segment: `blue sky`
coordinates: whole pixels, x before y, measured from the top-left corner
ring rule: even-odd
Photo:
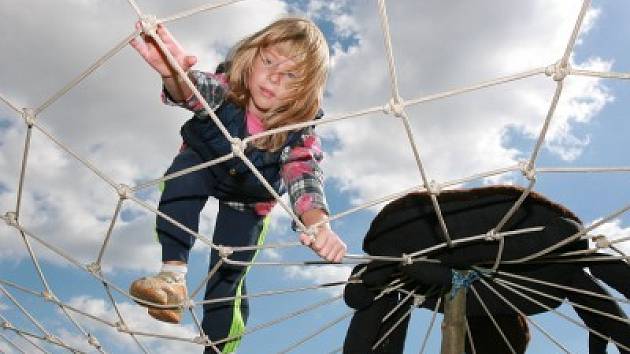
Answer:
[[[405,100],[551,64],[560,57],[576,18],[581,1],[484,1],[454,4],[436,0],[421,1],[388,1],[388,11],[401,94]],[[158,104],[159,80],[128,47],[37,117],[44,127],[119,183],[133,184],[161,176],[179,145],[178,128],[189,114]],[[303,12],[317,21],[333,47],[333,61],[324,108],[331,115],[385,104],[390,96],[382,36],[375,1],[251,0],[169,24],[169,28],[185,46],[200,56],[199,69],[211,70],[235,41],[288,11]],[[18,107],[36,107],[131,32],[135,18],[125,1],[108,2],[69,0],[53,4],[40,0],[29,0],[32,4],[10,0],[0,5],[0,12],[8,15],[0,26],[0,46],[3,50],[0,94]],[[552,96],[553,80],[541,76],[506,85],[408,108],[413,131],[430,177],[443,181],[512,164],[529,156]],[[31,146],[21,221],[26,228],[86,263],[95,260],[117,200],[113,190],[36,130]],[[390,115],[374,114],[318,128],[326,144],[327,195],[333,214],[421,182],[400,123]],[[568,77],[557,116],[538,160],[538,167],[581,167],[630,166],[625,147],[630,126],[627,114],[630,89],[625,81]],[[536,190],[570,207],[587,225],[629,203],[628,173],[609,174],[538,174]],[[159,249],[152,237],[150,212],[126,201],[103,262],[107,277],[124,290],[136,277],[159,269]],[[571,61],[576,66],[630,72],[630,56],[624,46],[630,30],[624,15],[630,11],[630,3],[615,1],[594,1],[586,32],[581,36]],[[59,299],[96,315],[110,317],[113,311],[101,283],[38,245],[34,247],[47,279]],[[339,301],[312,313],[245,337],[240,353],[275,353],[349,310]],[[18,115],[0,104],[0,214],[14,209],[25,128]],[[254,266],[248,277],[249,292],[305,286],[347,277],[348,265],[320,267]],[[17,231],[0,224],[0,278],[40,292],[43,288]],[[334,295],[334,291],[320,290],[252,299],[250,325],[260,324]],[[5,286],[14,297],[51,332],[84,351],[91,348],[56,307],[35,297]],[[114,295],[128,320],[139,328],[189,337],[195,332],[189,315],[182,326],[161,325],[150,319],[143,310],[118,294]],[[360,255],[362,238],[379,207],[346,216],[332,225],[347,242],[351,253]],[[536,318],[575,353],[586,351],[586,332],[549,314]],[[348,320],[297,348],[296,353],[326,353],[341,346]],[[96,335],[109,353],[138,351],[126,337],[77,316],[80,322]],[[414,311],[405,353],[417,353],[430,315],[427,310]],[[0,314],[20,329],[41,333],[5,296],[0,295]],[[317,259],[308,249],[296,249],[262,252],[258,260],[287,262]],[[277,209],[268,242],[295,241],[287,216]],[[141,9],[163,15],[204,3],[191,0],[178,3],[139,1]],[[207,262],[207,248],[197,247],[192,255],[188,283],[194,286],[203,278]],[[630,218],[627,213],[603,228],[614,237],[630,236]],[[558,352],[541,334],[533,331],[531,353]],[[210,236],[217,203],[209,203],[202,218],[201,233]],[[191,349],[172,342],[144,341],[155,352]],[[515,174],[471,184],[498,182],[523,184],[522,178]],[[138,195],[154,205],[159,192],[149,188]],[[7,330],[1,332],[28,352],[34,349]],[[434,328],[428,354],[439,351],[439,334]],[[14,349],[0,339],[0,350],[12,353]],[[54,346],[43,344],[50,352],[62,352]]]

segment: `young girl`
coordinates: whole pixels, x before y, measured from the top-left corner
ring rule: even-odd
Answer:
[[[242,138],[270,129],[312,120],[321,116],[320,106],[327,72],[329,54],[327,44],[320,30],[310,20],[299,18],[283,18],[239,42],[214,74],[189,70],[197,61],[196,57],[188,54],[162,25],[157,28],[158,35],[232,136]],[[214,244],[234,247],[261,244],[265,237],[268,215],[275,203],[274,199],[242,161],[235,157],[225,162],[166,181],[159,205],[159,210],[194,231],[198,231],[199,215],[210,195],[220,200],[213,238]],[[255,140],[244,152],[279,195],[288,190],[293,211],[307,227],[326,220],[328,211],[323,191],[321,170],[319,165],[322,155],[318,138],[310,128],[276,134]],[[184,144],[166,173],[170,174],[230,153],[231,145],[191,91],[168,63],[151,38],[143,35],[141,39],[134,39],[130,44],[163,77],[163,102],[192,110],[194,116],[181,129]],[[162,268],[159,274],[134,280],[129,293],[141,299],[160,304],[181,304],[187,297],[185,278],[189,253],[195,238],[159,216],[156,229],[162,248]],[[212,342],[243,333],[248,311],[245,284],[247,268],[223,264],[207,283],[205,299],[236,297],[232,302],[221,302],[204,305],[203,330]],[[315,238],[301,234],[300,241],[328,261],[339,262],[346,253],[346,245],[331,229],[327,222],[317,228]],[[182,309],[163,309],[148,307],[148,314],[159,320],[174,323],[181,322]],[[250,263],[256,252],[233,252],[229,259]],[[215,346],[224,353],[233,352],[239,344],[239,338]],[[213,268],[220,258],[217,251],[212,249],[209,268]],[[205,352],[214,353],[214,349],[207,347]]]

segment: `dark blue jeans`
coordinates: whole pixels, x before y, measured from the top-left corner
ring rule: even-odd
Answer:
[[[248,267],[223,264],[207,283],[204,300],[208,300],[237,297],[226,301],[214,302],[204,305],[203,330],[213,342],[228,337],[236,336],[243,332],[249,311],[247,298],[239,298],[246,295],[245,277]],[[216,180],[209,169],[203,169],[166,181],[158,209],[165,214],[197,233],[200,214],[208,198],[213,195],[213,188]],[[261,244],[264,240],[266,229],[265,225],[266,219],[250,211],[239,211],[220,202],[213,237],[213,244],[237,247]],[[156,227],[159,241],[162,247],[162,261],[177,260],[187,263],[190,251],[196,239],[192,235],[163,218],[157,216]],[[184,149],[175,158],[166,174],[170,174],[203,162],[201,158],[191,149]],[[235,252],[230,256],[231,260],[249,262],[255,258],[256,251]],[[234,351],[240,342],[240,337],[216,346],[224,352],[228,353]],[[210,255],[209,270],[213,268],[220,259],[217,250],[212,250]],[[214,353],[214,349],[207,347],[205,353]]]

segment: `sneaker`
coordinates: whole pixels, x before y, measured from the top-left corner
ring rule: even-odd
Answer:
[[[129,291],[131,295],[142,300],[162,305],[174,305],[181,304],[187,299],[187,291],[185,282],[185,278],[183,275],[171,272],[161,272],[156,275],[137,279],[131,285]],[[183,307],[173,308],[157,308],[149,306],[145,304],[139,303],[139,304],[148,308],[148,314],[152,317],[163,322],[174,323],[180,323],[183,311]]]

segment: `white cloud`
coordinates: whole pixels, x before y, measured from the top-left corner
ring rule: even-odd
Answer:
[[[600,235],[605,236],[608,241],[615,242],[615,240],[621,240],[612,245],[628,255],[630,255],[630,226],[622,225],[622,221],[619,219],[615,219],[615,220],[605,223],[594,229],[588,234],[593,235]],[[606,248],[601,250],[603,251],[618,256],[619,254],[608,248]],[[591,248],[596,247],[591,239]],[[600,220],[596,220],[591,223],[591,225],[596,223]],[[621,239],[626,239],[625,241]]]
[[[487,6],[465,2],[447,6],[440,2],[388,2],[387,7],[401,95],[406,100],[498,77],[552,64],[562,55],[578,13],[579,3],[534,1],[530,2],[506,1]],[[555,82],[543,75],[538,77],[408,108],[412,129],[428,178],[443,181],[512,165],[527,157],[535,141],[525,148],[510,145],[510,134],[519,134],[533,140],[539,134],[553,94]],[[326,126],[322,131],[336,140],[325,166],[329,178],[335,179],[355,204],[423,183],[400,118],[389,115],[373,114],[368,116]],[[357,31],[358,43],[347,52],[336,52],[328,90],[330,95],[326,103],[329,112],[342,113],[386,104],[391,94],[382,35],[375,7],[356,2],[351,6],[353,16],[360,25]],[[566,78],[562,98],[547,136],[547,150],[567,160],[575,159],[588,143],[588,136],[575,135],[573,127],[588,124],[612,97],[599,79]],[[608,70],[612,63],[604,59],[592,57],[573,66]],[[589,26],[596,20],[591,12]]]
[[[162,106],[159,101],[160,80],[131,48],[125,48],[39,116],[38,121],[57,138],[116,182],[132,185],[162,176],[180,145],[179,126],[191,115],[181,110]],[[134,12],[126,3],[108,4],[89,1],[76,1],[60,3],[33,0],[27,3],[16,1],[1,2],[0,11],[7,16],[0,26],[0,43],[8,55],[0,59],[0,74],[3,78],[2,95],[18,107],[36,107],[76,76],[133,30]],[[111,187],[35,130],[32,138],[20,219],[23,226],[84,263],[94,261],[102,244],[117,202],[117,195]],[[200,58],[199,69],[212,70],[231,45],[244,36],[258,29],[286,11],[286,5],[280,1],[259,1],[255,0],[200,14],[169,24],[169,28],[186,47]],[[154,215],[127,200],[122,210],[132,218],[118,221],[105,254],[104,270],[118,268],[154,270],[159,262],[159,247],[153,237]],[[3,123],[0,127],[0,214],[14,210],[25,132],[23,120],[2,104],[0,110]],[[0,225],[0,255],[4,261],[28,257],[16,230]],[[174,3],[138,2],[145,12],[165,16],[200,4],[193,0]],[[210,237],[217,205],[210,203],[202,218],[201,232]],[[154,186],[141,192],[141,197],[154,207],[159,193]],[[44,259],[60,264],[67,263],[49,252],[36,248],[36,252]],[[199,242],[195,250],[207,251]],[[41,23],[50,24],[42,31]]]
[[[129,329],[135,331],[186,338],[193,338],[199,335],[195,330],[194,325],[171,325],[150,318],[144,307],[131,303],[123,302],[118,304],[120,310]],[[89,319],[82,321],[102,344],[117,345],[116,349],[104,347],[105,350],[115,352],[142,352],[134,340],[129,336],[99,322]],[[80,296],[70,299],[68,304],[97,317],[114,322],[118,321],[112,306],[103,300],[86,296]],[[141,336],[140,341],[149,347],[151,351],[160,352],[188,352],[199,351],[199,346],[185,342]],[[77,346],[86,350],[90,348],[85,337],[65,331],[60,337]]]
[[[11,346],[2,339],[0,339],[0,352],[10,354],[16,353],[18,352],[14,351],[14,347]]]
[[[336,282],[347,281],[351,273],[352,267],[344,265],[324,265],[322,266],[305,267],[295,266],[288,266],[282,269],[283,271],[289,279],[297,280],[316,284],[320,284]],[[336,295],[343,291],[343,286],[339,286],[335,287],[323,288],[324,290]]]

